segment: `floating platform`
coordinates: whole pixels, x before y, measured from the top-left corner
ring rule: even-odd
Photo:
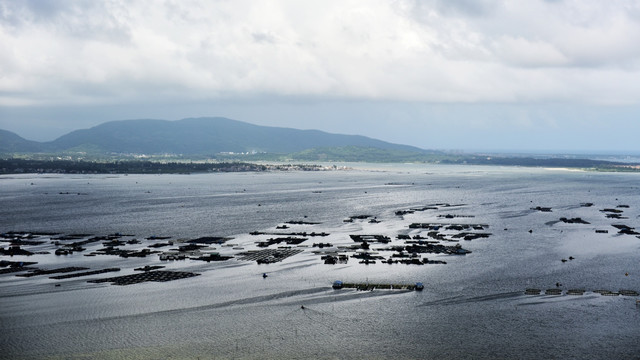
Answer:
[[[56,280],[64,279],[94,275],[110,272],[115,272],[120,271],[120,268],[108,268],[106,269],[105,269],[90,271],[78,273],[69,274],[65,275],[61,275],[49,277],[51,279],[58,279]]]
[[[583,295],[585,292],[585,290],[581,289],[569,289],[571,290],[567,290],[566,294],[569,295]]]
[[[603,296],[640,296],[640,293],[634,290],[620,290],[617,292],[613,292],[609,290],[598,289],[592,291],[593,293],[600,294]],[[553,288],[545,290],[544,295],[563,295],[563,289]],[[568,295],[583,295],[588,291],[583,289],[568,289],[565,294]],[[529,288],[525,290],[525,295],[540,295],[541,289]]]
[[[23,267],[10,267],[2,269],[0,269],[0,274],[6,274],[25,271],[30,271],[37,270],[37,268],[25,266]]]
[[[87,281],[90,283],[98,283],[109,282],[115,285],[127,285],[140,283],[149,281],[160,282],[164,282],[188,278],[200,275],[199,273],[168,271],[150,271],[146,272],[138,273],[130,275],[93,280]]]
[[[266,249],[259,251],[251,251],[243,253],[237,255],[242,256],[237,259],[247,261],[255,261],[261,264],[273,263],[281,261],[288,257],[293,256],[299,253],[303,252],[303,250],[295,249]]]
[[[25,274],[19,274],[15,276],[22,277],[31,277],[35,276],[52,274],[57,273],[66,273],[84,270],[89,270],[89,268],[83,267],[63,267],[65,268],[60,268],[48,270],[44,270],[38,269],[31,271]]]
[[[385,290],[399,290],[420,291],[424,289],[424,285],[420,282],[413,284],[396,284],[374,283],[346,283],[339,281],[333,282],[333,288],[337,290],[345,288],[349,288],[356,289],[362,291],[371,291],[376,289]]]

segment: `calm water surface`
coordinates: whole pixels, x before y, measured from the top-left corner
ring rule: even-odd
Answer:
[[[190,260],[161,263],[156,256],[133,260],[109,256],[86,257],[81,253],[61,257],[51,254],[1,259],[16,261],[38,261],[41,269],[80,265],[94,269],[121,267],[120,275],[132,274],[135,266],[162,264],[169,270],[193,271],[202,275],[178,281],[121,286],[87,283],[88,277],[54,281],[46,276],[23,278],[0,273],[0,358],[378,358],[640,358],[640,309],[636,305],[637,297],[599,295],[592,290],[640,290],[640,239],[632,235],[618,235],[614,223],[640,228],[640,176],[632,174],[574,172],[558,170],[459,166],[374,165],[350,171],[173,175],[21,175],[0,177],[0,231],[39,231],[104,235],[118,232],[142,238],[149,236],[171,236],[173,240],[208,236],[229,236],[234,247],[254,248],[258,237],[248,235],[253,231],[271,231],[288,220],[320,222],[316,225],[292,225],[288,231],[327,232],[332,235],[302,243],[329,242],[335,245],[352,245],[349,234],[415,235],[421,232],[407,227],[414,222],[450,222],[489,225],[490,238],[459,242],[473,253],[465,256],[423,255],[434,260],[445,260],[447,265],[359,264],[355,258],[342,265],[325,265],[311,248],[280,263],[263,265],[236,259],[209,263]],[[423,292],[332,290],[331,283],[337,279],[349,282],[426,283]],[[554,288],[559,281],[562,289],[586,289],[583,296],[524,295],[525,288]],[[454,206],[397,216],[394,211],[446,202]],[[346,217],[364,214],[376,216],[380,223],[342,222]],[[625,219],[608,219],[600,210],[621,205]],[[558,219],[580,217],[591,224],[564,224]],[[552,213],[530,210],[534,206],[552,207]],[[222,253],[238,253],[230,247],[215,247]],[[35,249],[54,252],[48,243]],[[103,247],[97,243],[88,246],[87,252]],[[451,220],[438,216],[447,214],[459,216]],[[608,234],[595,234],[596,229],[608,229]],[[579,206],[585,202],[595,203],[592,207]],[[572,255],[576,260],[560,262]]]

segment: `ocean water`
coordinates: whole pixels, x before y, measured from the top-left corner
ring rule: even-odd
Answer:
[[[85,252],[56,257],[48,236],[46,244],[24,248],[51,253],[0,258],[12,261],[37,261],[41,270],[80,265],[95,270],[119,266],[120,272],[59,280],[44,275],[26,278],[0,273],[0,358],[114,359],[119,358],[187,359],[224,358],[485,358],[582,358],[640,358],[640,309],[635,296],[602,296],[592,290],[605,289],[615,292],[624,289],[640,291],[640,238],[619,234],[615,224],[637,227],[640,221],[640,175],[507,167],[389,165],[359,165],[347,171],[160,175],[28,175],[0,176],[0,232],[17,231],[104,235],[120,232],[141,239],[151,236],[170,236],[172,241],[207,236],[233,237],[229,246],[212,246],[222,254],[235,255],[244,250],[256,249],[256,242],[271,236],[249,236],[252,231],[278,232],[275,227],[291,220],[318,222],[314,225],[290,225],[286,232],[328,232],[330,236],[309,238],[300,249],[305,251],[275,264],[263,264],[235,259],[217,263],[188,260],[162,262],[156,255],[131,259],[102,255],[87,257],[83,255],[102,247],[100,243],[88,244]],[[349,234],[426,235],[427,230],[409,229],[411,223],[487,224],[490,237],[458,242],[473,253],[465,255],[423,254],[430,259],[446,261],[445,265],[361,264],[353,257],[347,264],[325,265],[311,246],[315,241],[352,246]],[[200,276],[162,283],[150,282],[123,286],[86,282],[92,279],[133,274],[135,266],[162,265],[168,270],[196,272]],[[331,289],[333,280],[361,283],[425,283],[425,291]],[[395,211],[442,203],[451,205],[397,217]],[[380,223],[360,220],[345,224],[347,216],[374,215]],[[624,219],[607,219],[604,208],[619,208]],[[562,217],[584,219],[591,224],[571,224],[558,221]],[[557,286],[564,291],[561,296],[544,295],[544,290]],[[542,288],[543,295],[524,295],[525,288]],[[585,295],[566,295],[568,289],[586,289]],[[552,207],[551,213],[532,210],[535,206]],[[146,242],[125,248],[145,248]],[[378,251],[386,257],[392,252]]]

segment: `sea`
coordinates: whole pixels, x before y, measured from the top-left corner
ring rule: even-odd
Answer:
[[[21,277],[26,271],[0,274],[0,359],[511,359],[640,359],[640,297],[620,293],[640,290],[640,241],[633,228],[640,226],[640,174],[595,172],[543,168],[400,164],[328,164],[328,171],[290,171],[161,175],[117,175],[25,174],[0,176],[0,233],[17,232],[43,244],[21,246],[35,255],[0,256],[4,262],[38,262],[30,267],[46,270],[80,266],[92,270],[119,268],[116,272],[52,280],[56,274]],[[112,255],[85,256],[104,247],[99,241],[85,245],[87,250],[56,256],[56,238],[74,234],[83,239],[114,234],[141,241],[121,248],[142,249],[155,242],[172,242],[160,252],[200,237],[227,237],[225,244],[212,244],[203,250],[234,257],[226,261],[160,260],[159,253],[140,258],[125,258]],[[398,236],[433,241],[433,228],[445,235],[436,241],[446,246],[459,246],[471,252],[464,255],[429,253],[420,256],[447,264],[362,263],[352,255],[364,252],[350,235],[382,235],[392,240],[389,244],[371,242],[369,252],[390,259],[390,246],[405,244]],[[286,233],[307,234],[308,240],[296,245],[276,244],[268,247],[300,250],[278,262],[262,264],[241,258],[244,252],[263,250],[257,243]],[[191,272],[198,276],[170,281],[118,285],[90,280],[141,273],[134,268],[163,265],[162,271]],[[332,288],[333,281],[358,284],[424,284],[424,290]],[[470,231],[488,236],[465,240],[446,228],[452,225],[471,225]],[[322,256],[332,252],[350,255],[347,263],[325,264]],[[432,230],[417,228],[410,224],[431,224]],[[0,238],[0,248],[9,249],[9,240]],[[547,288],[560,290],[558,295],[546,294]],[[539,289],[539,294],[524,293],[528,289]]]

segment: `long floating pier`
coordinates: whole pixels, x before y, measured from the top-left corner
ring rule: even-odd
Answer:
[[[406,290],[413,291],[415,290],[420,291],[424,289],[424,285],[422,283],[408,284],[396,284],[374,283],[344,283],[340,281],[337,281],[332,284],[334,289],[352,288],[363,291],[371,291],[375,289],[388,290]]]
[[[614,292],[607,290],[593,290],[592,293],[598,293],[604,296],[620,296],[618,295],[627,296],[640,296],[638,292],[634,290],[619,290],[618,292]],[[563,295],[563,290],[556,288],[552,288],[544,290],[544,295]],[[565,292],[566,295],[582,295],[587,291],[583,289],[570,289]],[[525,295],[541,295],[542,291],[541,289],[533,288],[529,288],[525,290]]]

